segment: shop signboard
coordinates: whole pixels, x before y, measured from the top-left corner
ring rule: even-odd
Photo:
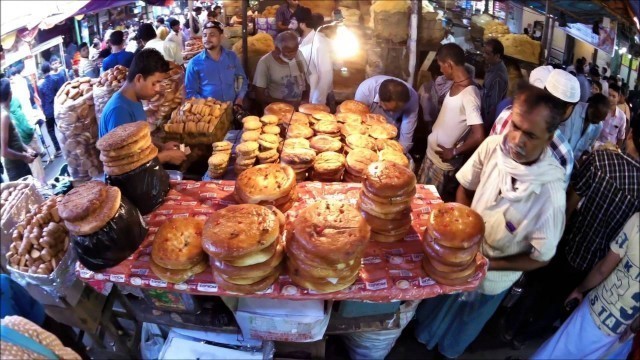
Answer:
[[[579,23],[571,23],[566,26],[568,27],[559,27],[569,35],[587,43],[611,56],[613,55],[616,36],[616,29],[617,25],[616,22],[610,21],[603,21],[603,24],[600,24],[599,29],[599,34],[595,34],[592,29],[592,25]],[[609,26],[605,26],[606,23]]]

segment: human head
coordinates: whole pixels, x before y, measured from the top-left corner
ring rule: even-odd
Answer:
[[[603,93],[598,93],[593,95],[588,99],[588,103],[587,114],[589,123],[593,124],[597,124],[605,119],[609,110],[609,99]]]
[[[464,56],[464,52],[462,48],[458,45],[454,43],[448,43],[440,47],[436,55],[437,62],[443,75],[449,80],[453,80],[453,69],[456,67],[464,67],[465,60]]]
[[[158,26],[163,26],[165,23],[165,21],[163,17],[159,16],[158,15],[156,22]]]
[[[217,16],[221,14],[222,8],[222,7],[218,5],[213,8],[213,11],[215,14]]]
[[[308,29],[311,30],[315,29],[316,27],[312,13],[310,9],[308,8],[302,7],[298,12],[298,14],[296,18],[300,27],[300,31],[301,29],[303,31]]]
[[[575,70],[577,74],[584,74],[584,67],[586,63],[586,59],[582,58],[581,58],[577,60],[576,59]]]
[[[620,86],[615,83],[611,83],[609,87],[608,95],[610,104],[610,110],[614,110],[617,105],[619,102],[620,97],[621,93],[621,89]]]
[[[161,82],[165,79],[170,68],[169,64],[158,50],[151,48],[141,50],[137,55],[135,55],[128,72],[127,77],[127,83],[133,84],[137,98],[141,100],[149,100],[158,94],[161,90]]]
[[[209,21],[204,25],[202,40],[203,38],[203,45],[206,50],[212,50],[216,49],[221,45],[223,30],[220,23],[216,21]]]
[[[608,71],[607,67],[602,67],[602,75],[604,76],[606,75]]]
[[[592,80],[599,81],[601,78],[600,71],[595,67],[591,67],[590,70],[590,76]]]
[[[203,9],[201,6],[195,6],[194,8],[194,12],[198,17],[202,13]]]
[[[402,82],[395,79],[387,79],[382,82],[379,88],[379,92],[378,93],[381,107],[386,111],[391,112],[395,112],[403,108],[410,100],[410,93],[408,87]]]
[[[122,47],[124,43],[124,34],[121,30],[116,30],[111,33],[109,38],[111,46],[116,47]]]
[[[41,65],[40,69],[43,75],[46,75],[50,73],[51,71],[51,65],[49,62],[45,61],[41,64]]]
[[[93,40],[92,45],[96,50],[101,48],[101,42],[99,38],[97,37],[96,36]]]
[[[531,164],[537,160],[551,141],[555,131],[559,126],[562,114],[556,105],[557,99],[547,92],[532,85],[524,85],[516,95],[513,106],[510,126],[506,136],[508,147],[508,155],[515,161],[522,164]]]
[[[138,30],[137,36],[142,42],[144,44],[153,39],[157,37],[156,31],[151,24],[147,23],[142,23],[144,24],[141,24]]]
[[[11,102],[12,94],[11,90],[10,81],[8,78],[4,78],[0,79],[0,102],[3,104],[7,105]]]
[[[602,85],[599,81],[595,80],[591,82],[591,95],[603,93],[602,92]]]
[[[61,66],[61,62],[58,56],[56,55],[52,55],[49,62],[52,70],[55,71],[57,71]]]
[[[484,58],[487,65],[493,65],[499,63],[502,59],[504,55],[504,46],[499,40],[494,38],[491,38],[486,41],[484,46],[483,53]]]
[[[169,24],[171,29],[176,33],[178,33],[180,30],[180,21],[176,19],[172,19]]]
[[[88,58],[89,56],[89,47],[87,43],[86,42],[82,42],[78,47],[80,55],[83,58]]]
[[[559,69],[554,69],[550,74],[545,84],[545,89],[556,98],[560,100],[559,106],[564,112],[563,120],[568,119],[573,111],[575,105],[579,102],[581,93],[580,90],[580,84],[577,78],[563,70]]]
[[[210,22],[216,21],[216,13],[213,11],[209,11],[207,14],[207,21]]]
[[[294,32],[290,30],[279,33],[276,37],[275,42],[275,48],[274,52],[278,55],[287,60],[290,61],[294,60],[298,52],[299,45],[299,41],[298,35]]]

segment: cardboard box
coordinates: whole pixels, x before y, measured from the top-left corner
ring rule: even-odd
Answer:
[[[332,305],[331,301],[316,300],[300,301],[250,298],[240,298],[235,313],[235,318],[245,337],[263,340],[302,342],[310,342],[322,339],[329,321]]]

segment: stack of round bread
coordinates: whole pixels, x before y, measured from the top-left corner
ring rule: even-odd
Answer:
[[[348,287],[357,279],[361,264],[361,259],[369,238],[370,229],[366,222],[354,207],[348,204],[340,202],[323,200],[315,203],[301,211],[294,224],[293,234],[287,239],[286,249],[287,255],[287,270],[292,281],[298,285],[319,292],[332,292],[341,290]]]
[[[290,117],[285,120],[287,121],[282,124],[284,128],[287,128],[292,125],[302,125],[306,127],[309,127],[310,123],[309,119],[307,115],[299,112],[294,112]]]
[[[476,265],[475,259],[484,235],[484,222],[481,216],[469,207],[455,203],[441,203],[432,207],[427,228],[424,235],[423,246],[426,255],[423,259],[424,269],[431,278],[441,284],[453,286],[465,284],[475,273]]]
[[[335,138],[340,139],[340,127],[337,121],[333,119],[324,119],[320,120],[314,124],[314,130],[316,135],[326,135]],[[331,115],[330,113],[326,115]],[[320,115],[322,114],[317,114]]]
[[[351,113],[345,112],[341,112],[343,113],[338,113],[335,115],[336,119],[338,122],[343,124],[352,123],[362,124],[362,115],[360,114]]]
[[[313,168],[313,172],[311,178],[313,181],[330,182],[341,182],[345,167],[345,156],[339,153],[331,151],[323,152],[316,156]]]
[[[283,140],[280,136],[280,127],[278,126],[279,120],[277,116],[273,115],[266,115],[259,119],[262,124],[262,133],[257,140],[260,146],[260,152],[258,155],[258,159],[261,164],[268,163],[276,163],[279,159],[279,153],[278,149],[280,149]]]
[[[274,102],[265,107],[264,111],[264,115],[273,115],[277,116],[279,120],[279,124],[283,124],[287,125],[290,121],[295,110],[293,106],[287,103],[279,102]]]
[[[329,121],[337,122],[337,121],[334,115],[327,112],[316,112],[316,113],[309,115],[308,114],[309,123],[315,126],[318,122],[326,120]]]
[[[368,134],[375,139],[392,139],[396,138],[397,134],[397,129],[394,125],[387,123],[382,123],[380,124],[376,124],[370,125]]]
[[[283,243],[281,236],[284,225],[284,216],[276,210],[254,204],[230,205],[212,214],[204,225],[203,236],[203,248],[210,256],[210,261],[216,282],[223,290],[239,293],[249,294],[265,290],[277,279],[281,271],[281,263],[284,254]]]
[[[319,154],[323,152],[331,151],[336,152],[341,152],[343,146],[341,141],[333,137],[325,135],[317,135],[310,140],[310,144],[311,148]]]
[[[378,151],[379,161],[389,161],[397,163],[405,167],[409,168],[409,160],[407,156],[402,152],[397,151],[389,148]]]
[[[213,151],[211,156],[208,160],[208,176],[213,179],[215,179],[223,177],[227,169],[229,161],[231,154],[232,144],[228,141],[222,141],[220,142],[216,142],[212,144]]]
[[[347,182],[353,182],[358,183],[364,181],[364,174],[371,163],[378,161],[378,155],[374,151],[363,148],[356,148],[349,152],[346,158],[346,171],[344,175],[344,180]]]
[[[116,215],[121,202],[121,192],[119,188],[107,185],[98,181],[89,181],[75,188],[67,194],[58,205],[58,211],[61,218],[65,221],[65,225],[70,232],[74,235],[86,235],[94,233],[100,229],[112,218]]]
[[[158,154],[158,150],[152,143],[149,125],[144,121],[125,124],[117,127],[98,140],[96,144],[97,148],[101,151],[100,160],[103,161],[105,174],[113,176],[121,175],[129,172],[147,163],[155,158]]]
[[[284,212],[291,208],[297,198],[295,173],[289,166],[281,164],[262,164],[249,169],[238,176],[235,187],[234,194],[237,202],[243,204],[243,203],[264,205],[272,205]]]
[[[241,143],[236,146],[236,159],[234,167],[235,172],[239,175],[246,170],[254,166],[259,152],[259,143],[256,141],[247,141]]]
[[[287,130],[287,136],[286,134],[287,139],[290,138],[302,138],[309,139],[313,137],[314,136],[314,132],[312,128],[311,127],[300,124],[290,124]]]
[[[340,104],[337,109],[336,113],[350,113],[364,115],[370,113],[369,107],[365,104],[355,100],[346,100]]]
[[[173,218],[162,224],[155,235],[152,246],[150,268],[160,279],[174,283],[182,283],[193,275],[203,272],[207,266],[207,261],[206,256],[202,248],[202,236],[204,221],[194,218],[189,217],[185,218]]]
[[[379,152],[380,151],[387,149],[402,153],[404,152],[404,148],[402,146],[399,142],[395,140],[385,139],[378,139],[376,140],[375,141],[376,148]]]
[[[383,115],[377,114],[366,114],[362,115],[362,123],[368,126],[382,125],[387,124],[387,120]]]
[[[348,153],[352,151],[352,149],[361,148],[367,149],[372,151],[376,151],[376,147],[374,139],[366,135],[358,134],[350,134],[345,139],[345,152]]]
[[[366,135],[368,132],[368,126],[364,125],[360,120],[356,119],[348,122],[343,123],[341,126],[341,134],[345,141],[347,137],[354,134],[361,135]]]
[[[365,219],[371,227],[371,240],[382,242],[392,242],[404,239],[411,227],[411,210],[410,206],[412,199],[416,192],[416,178],[412,171],[405,167],[393,162],[374,162],[367,168],[358,205]]]
[[[316,156],[316,152],[310,148],[310,144],[309,141],[303,138],[290,138],[285,141],[280,157],[281,163],[290,166],[295,171],[296,181],[302,181],[306,180],[308,174],[308,170],[313,167]],[[289,129],[293,127],[292,125]]]
[[[321,104],[313,104],[308,103],[304,104],[299,105],[299,112],[307,115],[311,116],[317,113],[330,113],[330,109],[328,106]]]

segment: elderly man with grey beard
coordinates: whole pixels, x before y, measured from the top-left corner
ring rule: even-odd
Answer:
[[[561,116],[555,99],[551,94],[528,84],[515,98],[510,130],[503,135],[488,137],[479,147],[456,175],[460,184],[456,196],[456,202],[469,206],[481,215],[485,223],[485,233],[479,249],[489,260],[489,268],[486,276],[481,282],[473,297],[460,298],[460,294],[444,295],[423,301],[417,311],[416,337],[430,349],[436,346],[442,355],[453,359],[462,355],[498,307],[510,288],[525,271],[530,271],[546,265],[554,255],[564,228],[566,203],[564,183],[564,169],[554,158],[548,147],[560,122]]]
[[[302,101],[308,101],[310,90],[306,63],[302,54],[299,50],[299,39],[296,33],[292,31],[286,31],[277,35],[275,42],[275,49],[261,58],[257,65],[253,81],[256,88],[256,97],[263,107],[275,102],[286,102],[297,108]]]

